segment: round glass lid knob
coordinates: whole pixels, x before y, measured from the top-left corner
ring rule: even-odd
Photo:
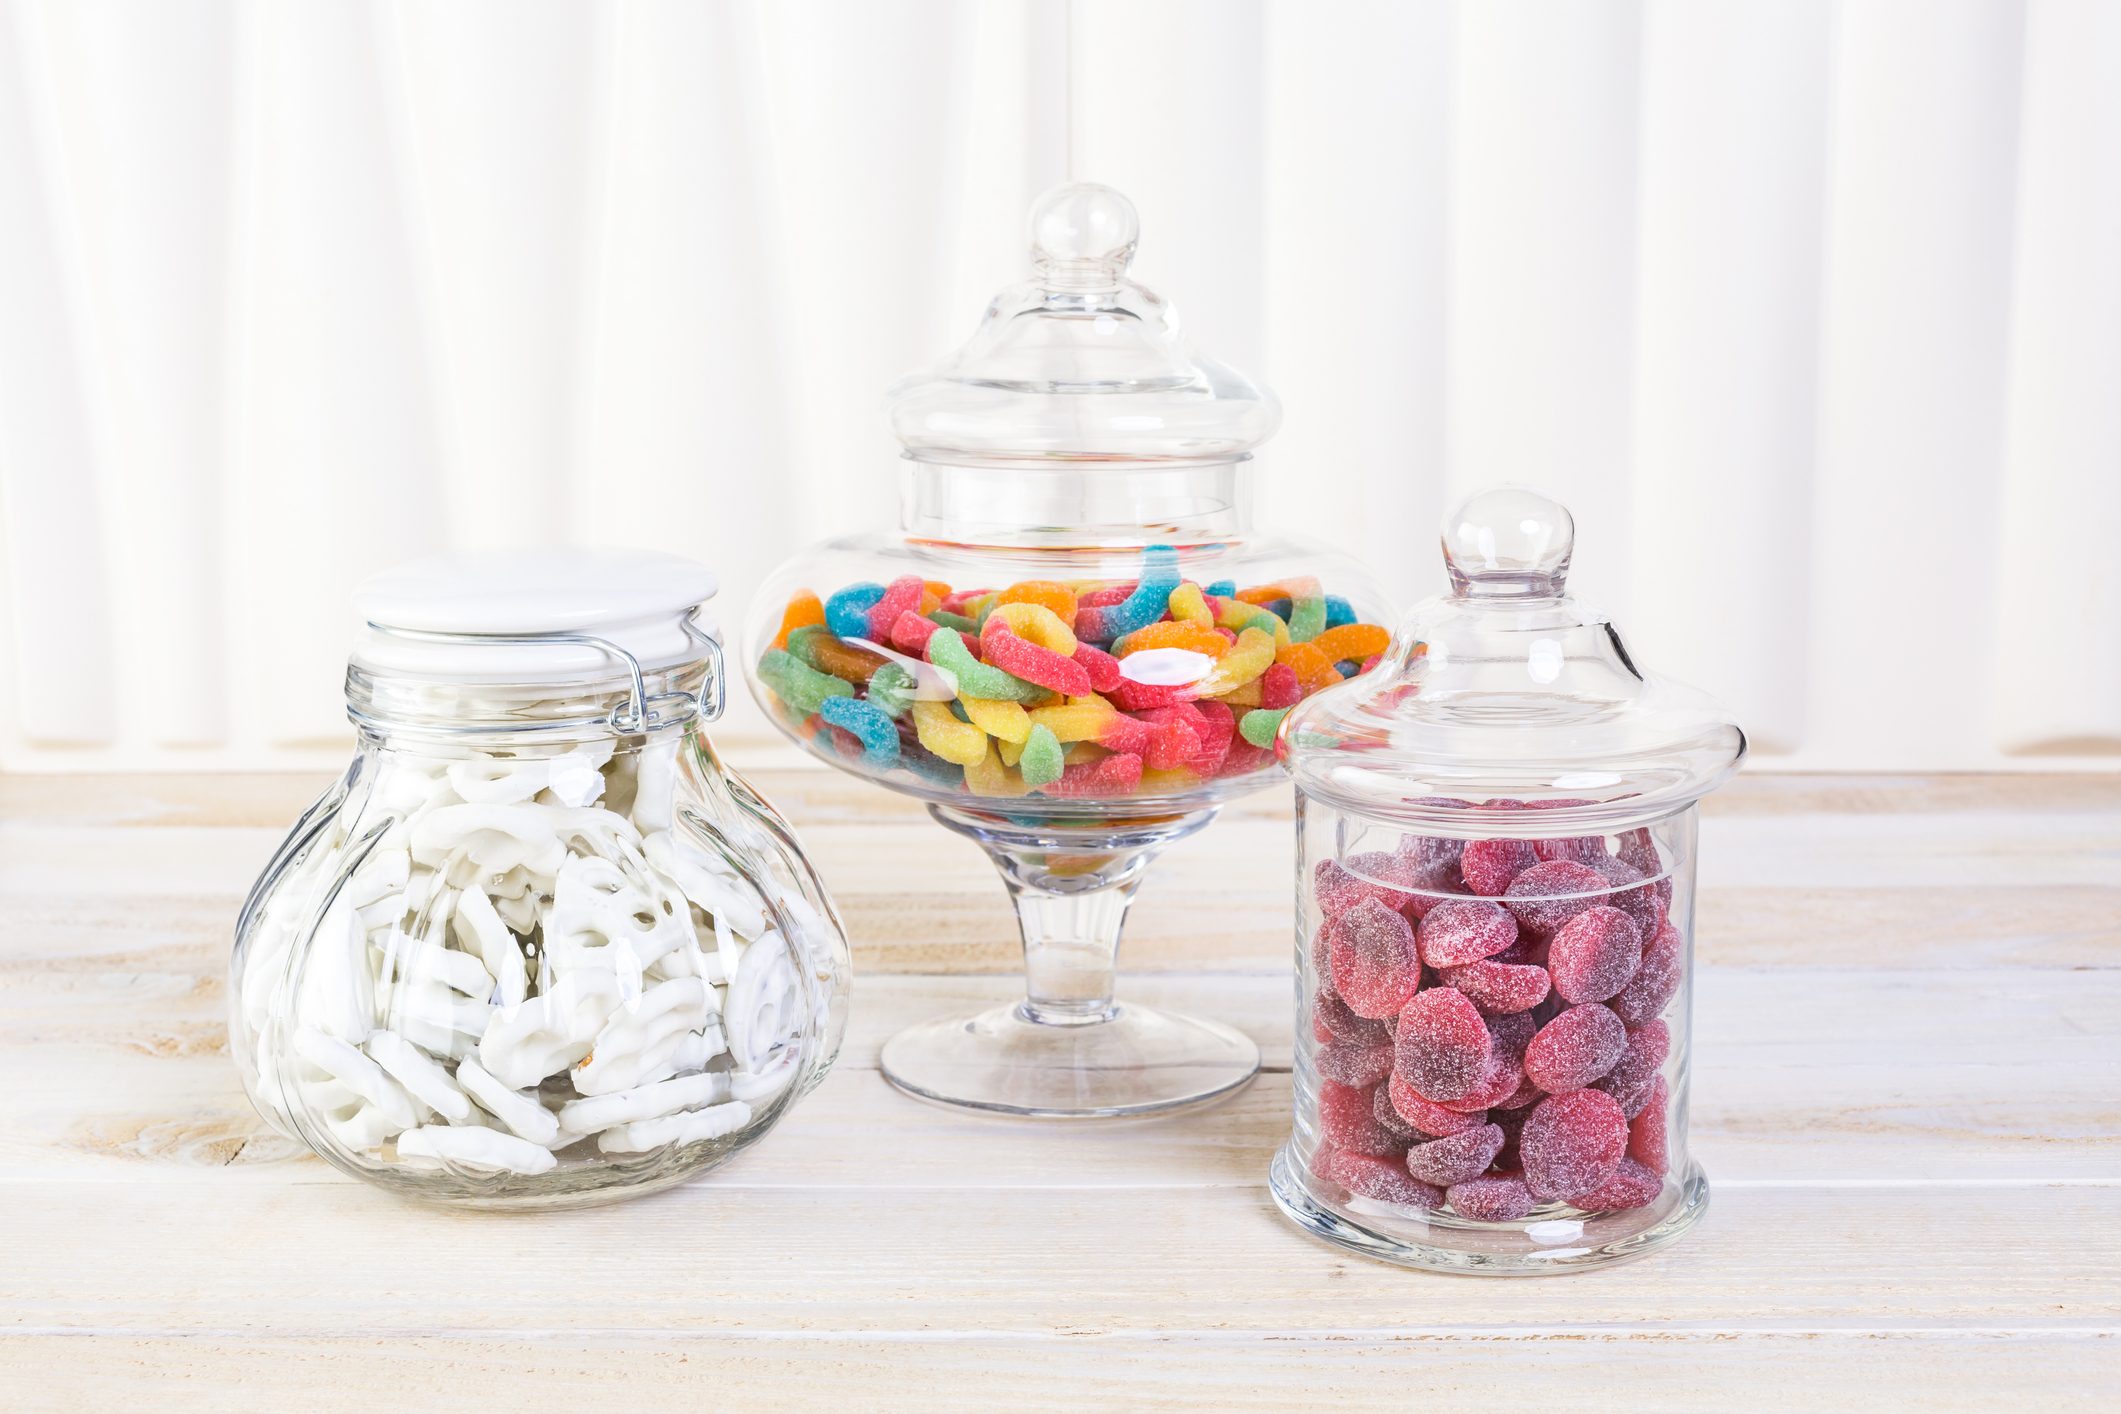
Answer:
[[[1563,592],[1573,549],[1574,520],[1565,507],[1527,487],[1505,486],[1483,491],[1466,500],[1446,519],[1441,545],[1455,595],[1465,597],[1559,597]]]
[[[1116,189],[1096,183],[1074,183],[1053,188],[1037,199],[1030,214],[1030,237],[1035,268],[1047,287],[1077,291],[1115,288],[1135,253],[1141,228],[1134,205]]]

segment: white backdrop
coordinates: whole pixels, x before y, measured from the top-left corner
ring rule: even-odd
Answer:
[[[2105,0],[1497,0],[1359,4],[1317,0],[794,0],[782,3],[254,0],[0,0],[0,768],[310,764],[337,756],[348,587],[370,568],[443,546],[571,539],[692,552],[723,571],[728,620],[772,562],[818,536],[892,521],[896,475],[879,392],[968,333],[989,292],[1021,271],[1025,203],[1069,174],[1128,190],[1145,222],[1139,274],[1178,302],[1204,345],[1279,389],[1287,426],[1262,459],[1260,519],[1349,544],[1406,597],[1440,587],[1433,532],[1446,502],[1489,480],[1525,479],[1565,498],[1579,515],[1578,585],[1618,615],[1645,659],[1725,695],[1771,762],[1830,768],[2113,765],[2121,740],[2121,5]],[[763,731],[746,703],[730,732]]]

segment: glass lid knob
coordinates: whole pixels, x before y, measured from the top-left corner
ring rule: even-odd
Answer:
[[[1036,270],[1048,289],[1074,293],[1116,288],[1135,253],[1139,238],[1139,219],[1133,204],[1116,189],[1096,183],[1074,183],[1050,189],[1035,202],[1030,214],[1030,241]]]
[[[1455,596],[1476,598],[1550,598],[1562,596],[1573,549],[1574,519],[1563,505],[1526,487],[1504,486],[1483,491],[1467,499],[1445,519],[1441,546]]]

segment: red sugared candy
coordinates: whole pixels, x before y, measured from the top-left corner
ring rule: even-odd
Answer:
[[[1565,1009],[1540,1029],[1526,1049],[1524,1065],[1525,1075],[1549,1094],[1557,1096],[1583,1088],[1613,1069],[1629,1043],[1626,1028],[1612,1011],[1603,1005],[1591,1003]]]
[[[1488,1169],[1504,1143],[1504,1133],[1499,1126],[1489,1123],[1456,1135],[1415,1144],[1407,1151],[1406,1164],[1411,1175],[1424,1182],[1446,1187],[1477,1177]]]
[[[1406,1122],[1425,1135],[1443,1137],[1458,1134],[1477,1127],[1486,1121],[1486,1116],[1480,1111],[1462,1112],[1448,1108],[1424,1097],[1398,1076],[1394,1074],[1384,1088],[1388,1103]]]
[[[1644,877],[1654,879],[1653,889],[1662,905],[1668,909],[1673,893],[1673,880],[1663,874],[1664,865],[1657,846],[1647,828],[1641,828],[1624,833],[1616,857],[1634,868]]]
[[[1661,1020],[1654,1020],[1630,1031],[1626,1049],[1610,1071],[1593,1085],[1613,1095],[1631,1120],[1637,1116],[1650,1096],[1653,1085],[1660,1079],[1659,1072],[1670,1052],[1670,1028]]]
[[[1348,1086],[1367,1089],[1383,1082],[1391,1073],[1394,1056],[1393,1046],[1389,1043],[1365,1047],[1336,1041],[1319,1046],[1315,1056],[1316,1069],[1321,1076]]]
[[[1564,859],[1588,863],[1608,855],[1603,836],[1580,836],[1576,837],[1537,840],[1532,842],[1535,854],[1540,861]],[[1527,809],[1553,809],[1589,805],[1595,802],[1582,799],[1553,799],[1527,802]]]
[[[1598,904],[1583,910],[1564,924],[1552,937],[1548,966],[1554,991],[1569,1003],[1602,1002],[1616,995],[1632,979],[1641,962],[1643,937],[1635,919],[1618,908]]]
[[[1630,1120],[1627,1153],[1629,1157],[1653,1172],[1661,1175],[1668,1170],[1668,1123],[1669,1085],[1660,1075],[1653,1083],[1642,1109]]]
[[[1491,898],[1502,896],[1515,878],[1538,862],[1530,841],[1508,839],[1487,839],[1468,842],[1463,849],[1459,863],[1461,874],[1466,884],[1474,893]]]
[[[1608,887],[1602,875],[1587,865],[1571,860],[1555,860],[1535,863],[1517,874],[1509,883],[1504,894],[1505,904],[1516,916],[1521,926],[1536,938],[1550,938],[1573,917],[1594,904]]]
[[[1428,910],[1421,919],[1417,939],[1421,961],[1433,968],[1448,968],[1481,961],[1507,950],[1517,942],[1518,928],[1515,918],[1502,906],[1487,899],[1442,901]]]
[[[1354,873],[1347,864],[1331,858],[1320,861],[1314,871],[1314,892],[1322,914],[1327,917],[1337,919],[1365,900],[1377,900],[1395,911],[1407,901],[1405,893]],[[1358,864],[1367,856],[1353,856],[1348,864]]]
[[[1380,1126],[1405,1144],[1421,1143],[1430,1137],[1400,1114],[1392,1101],[1389,1084],[1380,1084],[1371,1091],[1373,1114]]]
[[[1422,1095],[1437,1102],[1457,1101],[1471,1095],[1487,1076],[1492,1044],[1486,1025],[1471,1000],[1452,988],[1434,988],[1416,995],[1401,1012],[1396,1038],[1395,1073]]]
[[[1640,1209],[1654,1202],[1662,1190],[1662,1177],[1631,1158],[1622,1157],[1610,1178],[1592,1191],[1572,1199],[1573,1205],[1586,1212],[1598,1213]]]
[[[1613,1011],[1629,1026],[1640,1026],[1660,1015],[1679,990],[1685,962],[1685,939],[1667,921],[1645,948],[1641,964],[1631,981],[1608,1002]]]
[[[1496,960],[1485,960],[1443,970],[1439,975],[1442,982],[1468,996],[1485,1016],[1498,1017],[1526,1012],[1548,996],[1550,985],[1548,970],[1538,966],[1510,964]]]
[[[1468,1112],[1476,1112],[1500,1105],[1509,1100],[1525,1082],[1521,1058],[1502,1049],[1493,1047],[1491,1041],[1491,1053],[1488,1067],[1480,1083],[1471,1094],[1459,1100],[1443,1102],[1446,1108]]]
[[[1402,1164],[1388,1159],[1322,1147],[1313,1157],[1312,1170],[1320,1178],[1345,1188],[1352,1194],[1375,1202],[1411,1208],[1434,1209],[1442,1206],[1444,1195],[1440,1188],[1423,1183],[1411,1176]]]
[[[1645,938],[1653,937],[1665,921],[1667,899],[1660,896],[1653,886],[1642,882],[1645,877],[1639,869],[1621,859],[1602,857],[1587,862],[1615,891],[1608,901],[1634,919]]]
[[[1405,1151],[1406,1144],[1377,1123],[1370,1092],[1326,1079],[1320,1082],[1318,1101],[1319,1125],[1325,1144],[1332,1149],[1396,1158]]]
[[[1527,1187],[1535,1198],[1573,1201],[1596,1191],[1614,1174],[1623,1157],[1628,1138],[1628,1125],[1616,1100],[1601,1091],[1579,1090],[1540,1101],[1527,1118],[1519,1142]]]
[[[1319,1039],[1334,1039],[1364,1046],[1374,1046],[1389,1043],[1392,1034],[1383,1020],[1358,1016],[1330,986],[1322,980],[1314,999],[1315,1021],[1330,1034]]]
[[[1514,1222],[1529,1214],[1535,1203],[1520,1173],[1498,1173],[1474,1178],[1449,1186],[1446,1196],[1451,1208],[1461,1216],[1475,1221],[1498,1222]]]
[[[1357,1015],[1380,1020],[1398,1014],[1416,994],[1421,974],[1413,929],[1404,915],[1376,899],[1368,897],[1341,915],[1331,943],[1330,962],[1335,989]]]

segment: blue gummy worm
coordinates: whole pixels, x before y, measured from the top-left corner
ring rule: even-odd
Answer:
[[[832,595],[826,605],[827,626],[840,638],[869,638],[868,611],[885,596],[885,587],[871,582],[863,582],[846,586]]]
[[[1358,621],[1351,604],[1345,597],[1336,595],[1326,595],[1326,627],[1331,628],[1354,623]]]
[[[1236,585],[1234,579],[1225,579],[1216,581],[1203,587],[1203,594],[1220,598],[1233,598],[1236,593]]]
[[[896,763],[900,752],[900,740],[897,727],[889,716],[873,702],[849,696],[826,698],[818,713],[826,722],[849,732],[863,743],[865,759],[876,765],[887,766]]]
[[[1100,639],[1108,643],[1160,620],[1168,609],[1170,596],[1181,582],[1175,549],[1165,544],[1145,548],[1141,576],[1134,591],[1124,600],[1099,611]]]

